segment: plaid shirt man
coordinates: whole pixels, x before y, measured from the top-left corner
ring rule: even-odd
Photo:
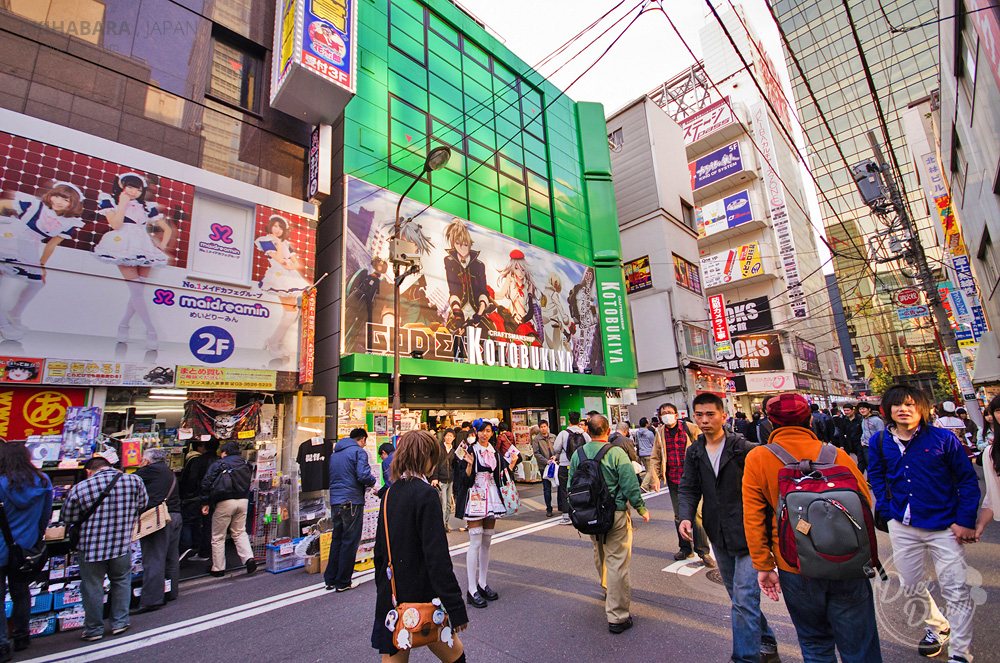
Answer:
[[[147,504],[148,496],[142,480],[131,474],[122,474],[112,490],[83,526],[80,539],[80,550],[84,561],[91,562],[103,561],[119,557],[130,551],[133,532],[137,518]],[[101,493],[119,472],[113,468],[105,467],[86,480],[75,485],[69,492],[63,506],[63,517],[66,523],[77,523],[86,511],[95,503]]]
[[[684,469],[685,455],[688,439],[685,421],[679,421],[672,429],[666,426],[661,427],[666,453],[667,479],[670,483],[680,485]]]

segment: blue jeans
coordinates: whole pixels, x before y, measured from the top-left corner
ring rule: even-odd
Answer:
[[[839,581],[810,579],[799,574],[778,570],[780,583],[790,617],[796,630],[804,663],[836,663],[836,648],[843,663],[882,663],[871,582],[867,579],[859,579]]]
[[[16,639],[29,638],[30,600],[29,583],[14,576],[9,576],[9,589],[13,605],[12,612],[12,626],[11,635]],[[0,596],[4,595],[7,587],[8,573],[8,567],[0,567]],[[8,631],[5,625],[0,624],[0,647],[8,642]]]
[[[552,488],[551,481],[547,479],[542,479],[543,496],[546,509],[552,509]]]
[[[748,553],[734,555],[729,552],[722,541],[712,541],[712,546],[724,584],[732,602],[731,617],[733,636],[733,650],[731,658],[736,663],[758,663],[760,658],[761,641],[775,643],[776,639],[760,608],[760,591],[757,579],[757,572]]]
[[[85,614],[84,635],[102,635],[104,630],[103,617],[104,599],[103,582],[106,575],[110,582],[110,616],[112,629],[119,629],[128,625],[132,570],[131,553],[127,553],[119,557],[107,560],[90,562],[80,560],[81,596]]]
[[[344,503],[331,505],[333,528],[327,567],[324,573],[324,580],[326,585],[338,588],[345,588],[351,585],[358,547],[361,539],[363,516],[363,505]]]

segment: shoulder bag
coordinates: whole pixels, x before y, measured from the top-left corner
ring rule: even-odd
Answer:
[[[41,534],[33,546],[26,548],[17,543],[13,537],[5,511],[5,504],[0,501],[0,528],[8,550],[8,561],[7,568],[23,580],[28,582],[33,581],[46,563],[48,554],[46,545]]]
[[[881,432],[879,447],[879,452],[882,456],[885,470],[884,475],[885,497],[891,509],[892,494],[888,472],[884,454],[884,442],[886,434],[885,428]],[[884,532],[888,532],[888,519],[880,513],[880,510],[876,507],[873,518],[875,528]]]
[[[164,528],[171,518],[167,508],[166,503],[173,493],[177,485],[176,477],[174,477],[171,487],[167,495],[161,503],[154,507],[146,510],[140,515],[136,522],[131,541],[135,541],[148,535]]]
[[[386,628],[391,631],[393,645],[400,650],[407,650],[441,641],[453,646],[454,640],[447,613],[440,599],[436,598],[426,603],[397,603],[394,571],[391,552],[388,523],[388,495],[391,490],[387,490],[383,502],[383,513],[388,561],[387,574],[390,580],[393,609],[388,612],[385,623]]]
[[[121,473],[116,473],[116,475],[100,494],[95,502],[82,514],[82,518],[77,522],[68,524],[67,533],[71,550],[78,550],[80,538],[82,533],[82,527],[93,514],[108,495],[122,475]]]
[[[498,487],[507,515],[512,515],[517,512],[520,506],[520,498],[513,478],[509,470],[505,466],[500,473],[501,485]]]

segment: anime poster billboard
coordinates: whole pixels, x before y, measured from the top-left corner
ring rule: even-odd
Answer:
[[[313,282],[315,232],[309,219],[260,205],[237,203],[196,190],[192,184],[0,131],[0,355],[137,365],[172,373],[176,365],[203,365],[295,371],[298,362],[299,302],[301,291]]]
[[[606,374],[599,315],[595,269],[411,200],[405,200],[400,215],[407,219],[399,236],[417,245],[421,270],[402,281],[400,296],[400,352],[404,357],[417,353],[425,359],[551,371]],[[347,178],[345,216],[345,294],[343,298],[342,353],[392,354],[393,288],[387,249],[399,195],[355,178]]]

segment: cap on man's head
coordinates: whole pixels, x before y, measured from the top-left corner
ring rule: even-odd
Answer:
[[[951,401],[944,401],[942,405],[943,409],[948,413],[955,413],[956,409],[955,403]]]
[[[783,393],[778,396],[770,399],[767,405],[767,414],[772,423],[777,426],[795,425],[808,426],[812,413],[808,401],[801,395],[794,393]]]

